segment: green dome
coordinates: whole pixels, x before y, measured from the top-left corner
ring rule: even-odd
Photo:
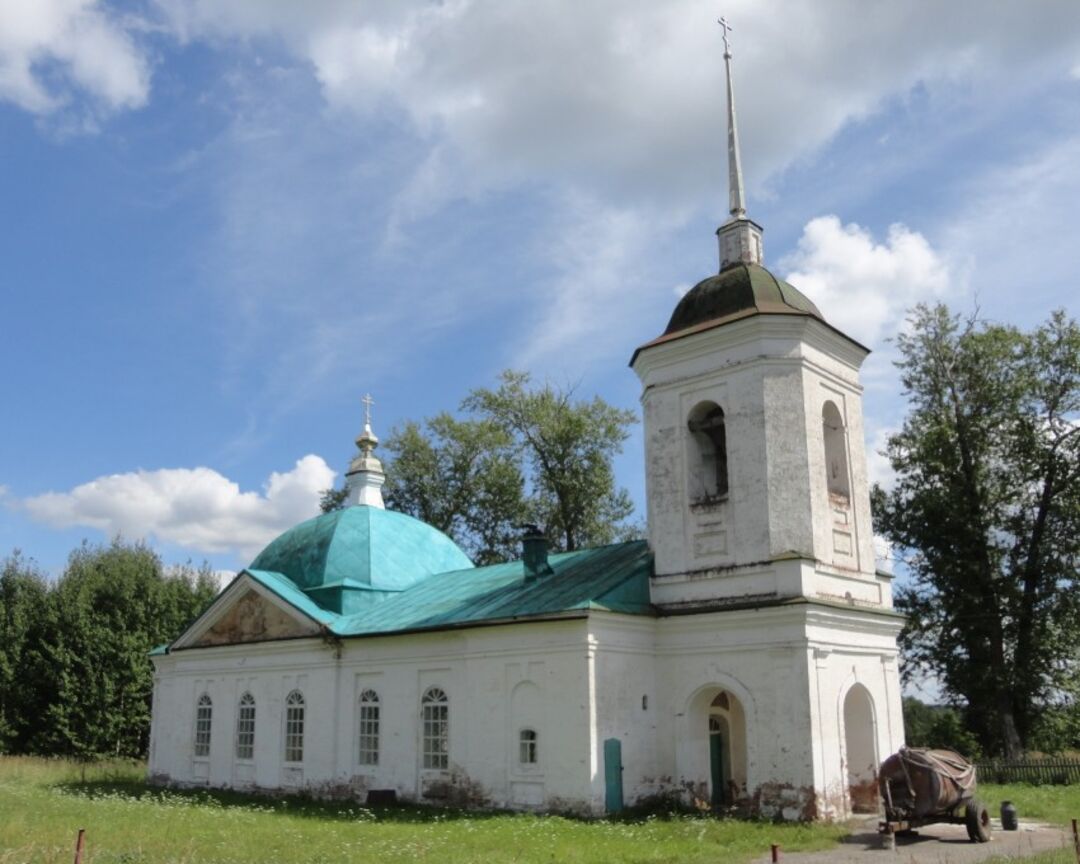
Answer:
[[[371,506],[354,506],[324,514],[296,525],[271,542],[253,561],[248,569],[275,572],[283,575],[323,605],[340,606],[331,599],[343,590],[349,592],[396,592],[409,587],[435,573],[471,568],[473,564],[461,549],[444,533],[408,515]]]
[[[680,300],[664,333],[664,337],[699,325],[758,314],[789,314],[808,315],[824,320],[818,308],[796,288],[757,264],[736,263],[727,267],[718,274],[701,281]]]

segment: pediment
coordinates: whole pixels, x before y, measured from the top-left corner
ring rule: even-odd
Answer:
[[[226,590],[203,616],[173,644],[173,648],[190,648],[262,642],[320,635],[320,625],[274,597],[248,578],[243,578]]]

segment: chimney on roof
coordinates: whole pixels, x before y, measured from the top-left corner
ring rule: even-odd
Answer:
[[[533,524],[522,525],[524,532],[522,538],[522,556],[524,572],[526,581],[532,581],[543,576],[550,575],[553,571],[548,562],[548,542],[546,536],[540,528]]]

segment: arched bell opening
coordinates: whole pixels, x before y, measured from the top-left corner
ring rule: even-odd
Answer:
[[[850,500],[850,487],[845,426],[839,410],[833,401],[825,401],[822,413],[824,451],[827,477],[827,487],[830,497],[834,504],[846,507]]]
[[[715,402],[706,401],[698,404],[691,412],[687,420],[687,427],[689,436],[688,485],[691,502],[697,504],[707,504],[721,501],[727,497],[729,486],[725,414]]]

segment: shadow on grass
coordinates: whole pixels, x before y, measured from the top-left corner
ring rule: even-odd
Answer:
[[[390,823],[417,824],[465,820],[478,821],[521,818],[559,818],[585,823],[599,821],[594,817],[584,817],[579,814],[558,812],[541,814],[492,809],[463,809],[411,803],[391,805],[367,806],[354,800],[317,798],[305,793],[287,795],[223,789],[195,789],[150,785],[141,780],[118,778],[99,780],[74,780],[52,784],[61,793],[89,800],[120,800],[173,805],[180,803],[196,806],[274,813],[321,821],[374,821]],[[604,821],[632,824],[653,820],[673,819],[759,821],[754,819],[736,819],[732,814],[703,812],[676,806],[646,806],[630,808],[618,814],[609,814]]]

